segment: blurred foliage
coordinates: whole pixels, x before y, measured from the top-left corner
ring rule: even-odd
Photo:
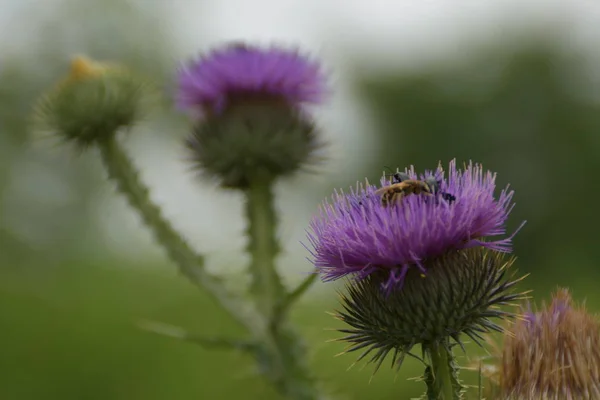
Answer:
[[[509,230],[514,230],[523,219],[529,222],[514,240],[520,269],[536,274],[531,279],[552,279],[561,284],[573,283],[572,279],[579,279],[574,272],[600,277],[595,267],[600,264],[600,255],[595,248],[600,215],[594,211],[600,195],[600,187],[595,184],[600,166],[598,135],[600,131],[600,103],[590,95],[598,91],[584,56],[570,54],[550,42],[534,42],[518,48],[494,46],[483,50],[473,59],[461,60],[458,67],[439,65],[409,75],[366,77],[359,84],[366,103],[374,112],[382,142],[382,150],[369,175],[370,179],[376,180],[385,166],[403,168],[413,163],[418,169],[435,168],[439,159],[446,165],[449,160],[456,157],[459,163],[473,160],[498,173],[497,184],[502,189],[508,184],[515,190],[516,207],[510,219]]]
[[[158,273],[157,269],[170,270],[163,265],[150,266],[122,265],[117,262],[115,268],[95,263],[64,264],[50,272],[42,272],[33,279],[28,271],[2,272],[0,283],[0,327],[2,331],[0,366],[0,398],[8,400],[47,399],[143,399],[147,400],[182,399],[281,399],[258,375],[252,359],[242,354],[229,351],[204,349],[196,345],[148,333],[137,328],[137,321],[153,320],[180,326],[203,335],[223,335],[234,337],[240,333],[236,324],[207,298],[175,273]],[[388,367],[391,361],[387,360],[370,383],[373,366],[361,362],[349,370],[358,354],[334,355],[344,350],[345,344],[325,342],[340,337],[340,333],[327,330],[344,326],[323,311],[339,307],[335,296],[318,296],[300,304],[293,316],[310,345],[315,372],[329,389],[341,399],[408,399],[420,396],[424,390],[421,383],[407,380],[422,375],[422,366],[409,356],[398,374]],[[463,371],[460,376],[469,384],[477,384],[477,372]],[[459,350],[458,360],[461,365],[467,365],[468,361]]]
[[[169,56],[169,37],[161,27],[160,10],[123,0],[98,0],[81,2],[77,0],[53,0],[36,9],[27,7],[12,19],[13,25],[5,28],[16,30],[23,28],[18,22],[27,18],[38,21],[22,39],[28,47],[6,59],[0,68],[0,251],[12,266],[34,265],[40,257],[48,264],[71,258],[97,244],[97,232],[90,222],[90,213],[103,178],[95,160],[74,156],[71,148],[57,147],[58,141],[47,140],[31,132],[30,118],[34,101],[46,89],[67,73],[71,56],[82,53],[100,60],[118,61],[158,81],[163,81],[171,71]],[[98,18],[97,11],[102,10],[102,18]],[[27,39],[32,37],[36,38],[30,44]]]
[[[136,399],[153,400],[176,399],[281,399],[258,375],[252,360],[243,354],[220,350],[212,350],[142,331],[135,325],[141,320],[152,320],[180,326],[203,335],[223,334],[232,338],[241,333],[236,324],[213,303],[178,275],[165,265],[123,265],[116,260],[111,263],[86,263],[64,264],[50,271],[0,270],[0,325],[2,341],[0,345],[0,398],[4,400],[75,399]],[[422,375],[422,366],[409,356],[398,374],[391,370],[388,359],[370,382],[373,366],[360,362],[349,370],[358,353],[335,356],[343,350],[346,344],[326,342],[343,334],[329,330],[344,326],[323,311],[340,307],[328,283],[329,296],[314,296],[317,290],[311,291],[292,316],[301,328],[311,350],[315,372],[339,399],[407,399],[419,397],[423,392],[422,384],[411,379]],[[477,385],[478,372],[461,371],[461,379],[470,385]],[[468,343],[467,348],[469,356],[484,355],[484,351]],[[459,366],[471,366],[472,362],[457,349]],[[600,304],[600,296],[592,291],[588,297],[588,305]],[[477,390],[471,387],[468,399],[476,399]],[[532,282],[534,289],[544,290],[545,286]]]

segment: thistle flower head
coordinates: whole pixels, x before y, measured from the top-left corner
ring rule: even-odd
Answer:
[[[65,140],[73,142],[80,147],[84,148],[96,142],[113,137],[119,129],[130,127],[140,119],[144,111],[147,101],[153,94],[146,81],[124,67],[114,64],[96,62],[80,56],[72,59],[70,73],[53,88],[40,98],[35,107],[35,121],[38,129],[59,135]]]
[[[524,293],[513,293],[513,288],[520,279],[513,279],[506,274],[514,260],[504,254],[511,251],[512,236],[493,238],[506,233],[505,224],[511,209],[513,192],[506,189],[494,197],[495,175],[472,163],[459,171],[454,160],[450,162],[447,179],[442,168],[417,175],[412,168],[396,174],[391,182],[385,175],[380,182],[385,192],[372,185],[359,186],[348,194],[336,193],[331,202],[326,202],[311,223],[309,237],[314,262],[325,281],[347,276],[357,277],[347,283],[347,294],[341,296],[343,309],[336,316],[351,327],[340,331],[348,334],[340,340],[350,343],[347,351],[363,350],[362,358],[371,355],[370,361],[379,365],[390,352],[394,353],[393,362],[399,364],[415,345],[421,344],[424,350],[442,346],[462,345],[460,335],[465,334],[478,343],[483,339],[481,333],[503,330],[492,319],[513,317],[512,313],[499,308],[523,297]],[[397,193],[387,191],[392,184],[404,196],[394,197]],[[393,193],[387,199],[384,193]]]
[[[325,92],[325,78],[319,65],[296,52],[277,48],[262,49],[254,46],[237,44],[225,46],[186,66],[179,71],[179,87],[176,100],[180,108],[189,110],[200,116],[187,143],[195,167],[204,174],[219,179],[222,187],[245,189],[257,175],[266,176],[271,179],[291,174],[309,164],[321,160],[317,153],[323,144],[309,115],[303,106],[310,103],[316,104],[322,100]]]
[[[347,335],[338,340],[349,343],[346,352],[362,350],[358,360],[370,356],[369,362],[375,363],[377,369],[389,353],[393,354],[392,365],[400,366],[404,358],[414,346],[447,343],[463,346],[460,335],[465,334],[478,344],[483,340],[481,333],[493,331],[502,331],[502,327],[494,322],[493,318],[511,318],[513,314],[500,307],[522,298],[524,293],[513,292],[513,288],[520,279],[512,279],[509,270],[515,258],[507,258],[505,254],[481,247],[455,251],[433,260],[427,265],[429,272],[425,278],[415,269],[408,270],[403,288],[387,294],[381,290],[381,285],[387,278],[383,271],[376,272],[356,282],[347,283],[347,294],[340,296],[343,310],[336,313],[337,318],[350,326],[339,331]]]
[[[505,336],[498,373],[500,394],[500,400],[522,400],[529,399],[556,400],[593,399],[600,398],[600,323],[598,319],[587,312],[584,307],[574,304],[568,290],[560,289],[555,294],[550,305],[542,307],[541,311],[535,312],[529,307],[523,308],[524,318],[516,322]]]
[[[502,238],[496,237],[506,233],[505,223],[512,208],[513,191],[503,189],[496,199],[494,195],[495,185],[495,174],[483,170],[482,166],[471,163],[462,170],[457,168],[455,160],[450,162],[447,179],[440,165],[437,170],[418,175],[412,167],[404,172],[412,179],[428,180],[433,176],[438,184],[434,196],[422,195],[406,195],[399,204],[384,206],[380,195],[376,193],[378,187],[370,184],[360,185],[349,193],[336,192],[331,201],[323,204],[318,215],[311,222],[308,237],[314,263],[326,281],[350,275],[363,278],[375,273],[384,272],[383,286],[389,290],[402,286],[409,271],[414,268],[426,276],[428,272],[428,262],[451,251],[477,247],[482,247],[503,252],[510,252],[513,235]],[[381,181],[381,187],[390,186],[391,182],[385,175]],[[444,193],[454,196],[453,202],[444,200]]]
[[[177,104],[181,109],[207,113],[221,113],[232,103],[249,99],[268,99],[280,101],[295,108],[305,104],[317,104],[322,101],[326,92],[326,80],[321,67],[318,63],[309,59],[298,52],[278,47],[262,48],[246,44],[235,43],[215,50],[206,55],[183,66],[179,72],[178,83]]]

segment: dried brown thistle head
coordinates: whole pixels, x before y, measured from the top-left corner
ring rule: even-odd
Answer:
[[[600,399],[600,323],[596,317],[587,312],[584,305],[574,304],[568,289],[558,289],[548,307],[545,303],[540,311],[534,313],[529,306],[523,309],[523,316],[505,333],[503,346],[498,349],[499,364],[495,372],[499,394],[492,398],[504,400],[557,400]]]

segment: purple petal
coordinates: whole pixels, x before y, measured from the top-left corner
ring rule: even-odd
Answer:
[[[445,201],[429,201],[429,197],[413,195],[405,197],[400,206],[383,207],[379,196],[373,193],[379,188],[371,184],[359,185],[348,194],[335,191],[330,202],[324,202],[318,215],[311,221],[308,236],[312,261],[319,270],[324,280],[334,280],[350,274],[365,276],[375,271],[384,269],[390,271],[390,284],[400,286],[409,268],[417,268],[425,274],[425,260],[445,254],[448,250],[479,246],[510,253],[514,234],[504,238],[493,238],[506,234],[506,221],[513,206],[512,199],[514,193],[506,188],[495,198],[495,175],[472,162],[462,170],[457,169],[455,159],[449,165],[448,178],[444,179],[442,168],[418,176],[412,167],[405,171],[412,179],[424,179],[432,174],[440,181],[440,189],[455,196],[456,200],[450,204]],[[381,181],[381,186],[389,185],[390,181],[384,177]]]
[[[253,94],[271,96],[282,99],[294,107],[299,107],[305,104],[317,104],[322,102],[327,91],[326,78],[320,65],[296,51],[274,47],[263,49],[254,46],[235,44],[216,49],[205,56],[181,67],[178,76],[178,89],[176,95],[176,103],[182,110],[208,110],[214,112],[220,112],[231,97],[237,94]]]

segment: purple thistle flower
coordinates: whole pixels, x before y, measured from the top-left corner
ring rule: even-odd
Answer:
[[[389,272],[384,288],[401,287],[410,268],[418,268],[422,274],[427,275],[426,261],[452,251],[480,246],[502,252],[510,252],[512,240],[517,231],[508,237],[492,239],[492,237],[506,234],[505,224],[512,207],[513,190],[503,189],[498,198],[494,198],[495,175],[476,164],[471,163],[462,170],[456,169],[456,160],[449,162],[449,178],[445,179],[441,165],[435,172],[427,171],[417,177],[413,167],[405,171],[411,178],[424,180],[433,174],[440,184],[439,191],[453,194],[457,199],[450,203],[439,198],[434,201],[429,197],[421,195],[409,195],[402,199],[401,205],[385,207],[381,204],[381,197],[374,193],[378,188],[368,183],[359,185],[348,194],[337,192],[332,196],[332,202],[325,202],[320,210],[320,214],[311,221],[308,239],[313,248],[311,252],[314,263],[325,281],[334,280],[351,274],[363,278],[379,271]],[[392,183],[384,176],[380,182],[383,187]]]
[[[190,62],[179,70],[178,78],[177,105],[182,109],[190,111],[196,120],[193,131],[186,143],[195,168],[207,177],[218,179],[223,188],[247,189],[259,174],[265,180],[272,180],[289,175],[313,163],[320,162],[323,157],[321,150],[325,144],[321,139],[317,128],[304,106],[311,103],[315,104],[323,100],[326,90],[326,78],[319,64],[296,51],[276,47],[264,48],[241,44],[231,44],[212,51],[201,58]]]
[[[274,47],[264,49],[244,44],[231,44],[222,48],[217,49],[202,58],[192,61],[180,69],[178,79],[178,91],[175,99],[179,108],[186,110],[190,109],[201,114],[208,112],[219,113],[236,97],[247,98],[272,98],[283,101],[293,108],[297,108],[304,104],[317,104],[322,101],[326,92],[326,78],[320,65],[295,51]]]

